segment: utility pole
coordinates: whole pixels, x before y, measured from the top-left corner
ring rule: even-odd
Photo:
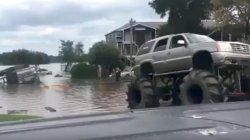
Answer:
[[[221,34],[221,41],[224,41],[224,33],[222,29]]]
[[[233,34],[229,33],[229,41],[232,41],[232,35]]]
[[[134,43],[133,39],[134,41],[133,36],[133,26],[136,21],[135,20],[134,21],[132,17],[130,21],[129,20],[130,28],[130,66],[132,67],[133,64],[132,63],[133,57],[132,59],[133,51],[133,41]]]
[[[224,41],[224,29],[225,25],[226,24],[222,23],[221,28],[221,41]]]

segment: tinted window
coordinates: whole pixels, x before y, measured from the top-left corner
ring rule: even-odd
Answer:
[[[166,47],[168,42],[168,38],[166,39],[160,40],[157,44],[154,50],[154,52],[158,52],[161,51],[166,50]]]
[[[153,41],[146,43],[141,46],[138,52],[137,56],[142,55],[149,53],[151,49],[155,42],[156,41]]]
[[[176,36],[172,37],[171,46],[170,44],[170,49],[179,48],[177,47],[182,47],[185,45],[182,45],[178,44],[178,41],[182,40],[186,43],[184,44],[187,44],[187,42],[183,36],[181,35]]]

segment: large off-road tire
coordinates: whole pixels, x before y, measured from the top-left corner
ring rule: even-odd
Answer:
[[[151,108],[158,107],[160,106],[158,97],[154,93],[154,88],[152,82],[152,81],[145,79],[141,79],[137,80],[133,80],[128,86],[128,90],[127,94],[128,100],[127,98],[128,103],[128,107],[131,109],[138,109]]]
[[[241,79],[241,86],[242,92],[249,94],[250,94],[250,76],[242,76]]]
[[[209,103],[215,103],[224,102],[224,98],[222,94],[223,93],[223,89],[221,84],[218,79],[215,75],[209,72],[200,70],[197,70],[190,72],[190,74],[185,77],[181,86],[181,100],[183,105],[187,105]]]

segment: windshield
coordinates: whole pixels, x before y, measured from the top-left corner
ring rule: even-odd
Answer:
[[[187,36],[190,42],[193,43],[209,42],[213,42],[216,40],[213,40],[213,39],[209,37],[204,35],[192,34],[188,34]]]

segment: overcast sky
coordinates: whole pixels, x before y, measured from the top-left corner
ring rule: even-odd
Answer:
[[[94,42],[104,40],[104,35],[118,27],[128,22],[132,16],[137,21],[163,21],[148,5],[149,0],[0,0],[0,53],[16,49],[23,48],[36,51],[41,51],[51,55],[58,55],[58,52],[60,44],[60,40],[66,40],[81,41],[84,43],[86,52],[91,47]]]

